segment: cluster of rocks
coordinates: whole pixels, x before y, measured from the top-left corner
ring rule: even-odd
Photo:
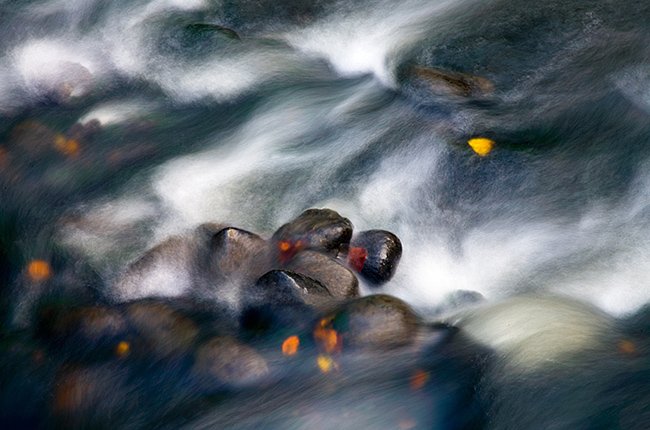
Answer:
[[[188,235],[171,237],[148,251],[125,271],[115,285],[115,289],[121,297],[168,294],[190,296],[218,302],[225,307],[241,311],[244,327],[256,323],[266,315],[275,315],[278,321],[293,313],[326,310],[342,302],[359,296],[359,277],[370,287],[381,285],[393,277],[401,256],[402,246],[396,235],[384,230],[370,230],[353,233],[352,223],[334,211],[327,209],[309,209],[292,221],[282,226],[267,241],[256,234],[234,227],[215,224],[202,224]]]
[[[107,428],[205,426],[224,428],[304,428],[308,419],[335,412],[315,421],[329,428],[483,428],[490,422],[485,408],[500,413],[498,400],[491,396],[504,380],[513,384],[497,394],[509,396],[511,390],[538,392],[539,375],[558,377],[553,366],[565,360],[593,360],[594,350],[608,365],[629,366],[646,352],[643,337],[634,331],[624,335],[613,319],[590,307],[567,299],[524,296],[462,312],[458,308],[482,300],[479,294],[460,290],[450,296],[441,310],[449,317],[436,322],[423,320],[406,302],[386,294],[359,295],[361,281],[370,288],[391,280],[402,252],[398,237],[384,230],[353,232],[351,221],[328,209],[310,209],[280,228],[268,239],[234,227],[205,223],[191,234],[172,238],[149,250],[125,270],[115,286],[136,285],[170,262],[170,255],[177,255],[175,271],[192,271],[187,290],[174,297],[151,296],[117,300],[109,294],[93,300],[54,295],[35,306],[33,323],[22,331],[4,332],[0,338],[1,367],[0,424],[8,428],[60,427],[69,428]],[[646,327],[647,318],[631,323],[634,327]],[[224,295],[237,290],[235,303]],[[574,342],[565,342],[565,333],[573,333]],[[582,376],[592,378],[591,369]]]
[[[360,231],[354,234],[351,222],[330,209],[311,209],[279,228],[268,241],[253,233],[230,226],[202,225],[191,236],[171,239],[151,249],[128,267],[115,286],[132,285],[160,268],[171,253],[195,272],[194,288],[174,297],[145,297],[116,302],[108,297],[89,303],[74,303],[65,299],[44,301],[36,308],[33,336],[5,343],[3,347],[16,362],[27,362],[44,375],[39,387],[51,387],[44,404],[35,406],[49,411],[47,419],[62,420],[63,425],[82,425],[113,422],[116,411],[128,411],[134,399],[145,404],[167,403],[176,398],[193,399],[271,384],[293,367],[309,368],[308,374],[319,375],[336,371],[344,355],[383,354],[416,344],[423,331],[431,331],[408,304],[385,293],[359,297],[359,278],[370,287],[388,282],[395,272],[402,250],[398,237],[385,230]],[[232,288],[238,291],[238,307],[222,297]]]

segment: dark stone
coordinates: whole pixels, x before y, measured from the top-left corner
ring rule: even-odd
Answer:
[[[53,357],[37,343],[22,334],[6,335],[0,336],[0,356],[2,360],[0,367],[0,428],[9,429],[31,429],[47,427],[44,412],[48,407],[53,366],[52,367]]]
[[[119,298],[125,300],[153,296],[176,296],[191,290],[193,283],[192,274],[196,272],[198,251],[196,242],[192,237],[182,236],[172,236],[148,250],[140,257],[130,264],[114,285],[115,291]]]
[[[241,313],[239,321],[242,332],[247,338],[256,339],[263,339],[271,342],[275,342],[284,337],[297,331],[307,330],[312,321],[316,316],[316,311],[312,308],[304,304],[284,305],[273,305],[269,303],[245,307]]]
[[[208,223],[203,223],[196,227],[195,232],[198,239],[202,242],[209,243],[214,235],[224,229],[228,227],[228,225],[219,223],[211,222],[206,222]]]
[[[78,122],[74,124],[69,128],[65,134],[67,138],[76,140],[80,142],[90,140],[101,131],[101,125],[100,121],[96,119],[92,119],[84,124],[78,123]]]
[[[164,302],[152,299],[129,303],[125,307],[125,313],[131,326],[136,330],[138,336],[133,342],[133,350],[138,351],[145,351],[145,355],[152,352],[155,356],[164,357],[180,356],[188,352],[193,346],[199,334],[199,329],[194,322]]]
[[[284,270],[272,270],[261,277],[247,293],[245,299],[255,303],[268,303],[282,305],[306,304],[312,306],[319,306],[333,297],[325,286],[316,280],[302,274]]]
[[[194,23],[186,25],[185,30],[192,34],[199,35],[204,33],[213,34],[211,33],[221,34],[230,39],[237,40],[241,39],[239,35],[232,29],[215,24],[205,23]]]
[[[350,244],[347,260],[349,265],[371,283],[378,285],[386,282],[391,279],[396,270],[402,254],[402,246],[398,237],[392,233],[384,230],[370,230],[363,231],[355,235]]]
[[[352,224],[349,219],[342,217],[335,211],[328,209],[308,209],[295,219],[279,228],[273,236],[271,241],[276,248],[276,254],[281,264],[289,261],[299,252],[305,250],[315,250],[335,256],[341,246],[348,243],[352,235]]]
[[[121,428],[133,423],[143,399],[140,392],[129,385],[127,369],[118,365],[105,364],[89,366],[67,365],[61,368],[54,381],[53,392],[51,398],[51,412],[57,427],[66,428],[105,428],[114,427]]]
[[[44,125],[34,120],[29,120],[21,123],[14,127],[10,133],[7,145],[9,149],[14,150],[35,158],[40,157],[52,152],[52,148],[56,135],[55,131]]]
[[[267,245],[266,241],[256,234],[240,229],[233,227],[227,227],[214,234],[211,240],[210,251],[210,269],[217,276],[225,280],[230,280],[233,278],[257,279],[266,269],[266,261]]]
[[[343,305],[335,312],[322,318],[319,324],[332,328],[342,337],[343,348],[386,349],[404,346],[413,342],[421,329],[420,320],[411,307],[400,299],[387,295],[373,295],[353,300]]]
[[[441,69],[431,68],[420,66],[414,66],[412,70],[413,75],[418,79],[427,83],[430,90],[435,93],[446,95],[451,95],[465,97],[490,95],[494,90],[494,84],[486,78]]]
[[[152,296],[177,296],[185,294],[192,294],[198,297],[214,297],[215,290],[221,288],[236,288],[241,282],[252,282],[268,270],[267,244],[263,239],[252,233],[232,227],[224,227],[220,224],[206,223],[199,226],[189,234],[171,237],[152,248],[131,264],[115,284],[115,290],[121,299],[130,299]],[[221,297],[228,302],[227,293]]]
[[[325,255],[312,251],[304,251],[295,256],[287,265],[288,269],[307,276],[316,280],[325,286],[334,298],[342,298],[357,297],[359,293],[358,280],[354,274],[348,269],[340,264],[335,260]]]
[[[315,313],[314,309],[322,309],[332,304],[334,299],[328,289],[318,281],[302,274],[284,270],[272,270],[264,275],[253,285],[244,291],[242,299],[244,303],[240,319],[241,327],[251,335],[283,335],[285,330],[294,330],[299,327],[307,327],[307,323],[314,317]]]
[[[82,353],[85,358],[98,358],[113,355],[119,342],[124,341],[128,338],[128,324],[125,318],[118,309],[101,306],[89,306],[80,308],[64,309],[44,309],[39,322],[40,329],[38,333],[42,336],[46,334],[45,340],[57,351],[62,347],[72,349],[75,353],[75,357],[80,361]]]
[[[269,375],[269,368],[266,361],[255,349],[240,342],[234,338],[226,336],[218,336],[209,340],[198,348],[192,372],[200,381],[202,386],[218,388],[236,388],[258,383]]]

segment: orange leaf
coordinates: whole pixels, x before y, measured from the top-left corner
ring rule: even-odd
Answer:
[[[287,338],[282,344],[282,353],[286,356],[292,356],[297,354],[299,348],[300,342],[299,337],[294,335]]]

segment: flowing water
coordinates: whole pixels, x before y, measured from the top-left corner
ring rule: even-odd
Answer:
[[[141,0],[0,1],[0,180],[2,308],[7,329],[25,329],[33,302],[43,293],[26,287],[25,270],[31,260],[49,260],[58,277],[56,289],[86,285],[119,302],[148,296],[181,297],[189,287],[181,281],[117,291],[113,285],[126,265],[158,242],[213,220],[270,236],[275,229],[308,207],[329,207],[349,218],[357,230],[382,228],[395,232],[402,240],[404,253],[395,279],[378,289],[362,284],[362,293],[385,292],[405,300],[431,321],[458,289],[480,293],[489,303],[532,291],[565,295],[596,306],[609,318],[627,322],[650,302],[650,2],[636,0],[346,0],[287,1]],[[380,428],[384,411],[375,405],[399,404],[395,396],[382,397],[381,382],[364,391],[325,397],[307,393],[303,402],[321,405],[327,420],[314,412],[291,422],[295,428]],[[412,72],[417,65],[489,79],[495,89],[482,95],[437,91]],[[575,428],[575,421],[553,421],[553,412],[526,412],[526,405],[507,422],[504,412],[490,423],[496,428]],[[295,400],[288,389],[275,403],[255,416],[269,416],[263,428],[282,427]],[[577,413],[623,401],[609,392],[595,400],[564,386],[557,395],[575,401]],[[261,426],[237,406],[216,411],[222,426]],[[640,428],[650,424],[648,405],[625,406],[625,415]],[[495,141],[494,150],[486,157],[477,156],[466,143],[478,135]],[[366,398],[358,414],[337,420],[340,406],[366,396],[375,396],[376,404]],[[510,380],[506,385],[523,400],[558,406],[553,400],[531,396]],[[210,414],[187,421],[191,427],[209,427],[219,420]],[[586,380],[610,378],[613,366],[580,375]],[[567,369],[549,374],[558,381],[571,374]],[[620,386],[638,390],[638,382]],[[617,427],[605,419],[602,429]],[[259,404],[273,404],[269,394]],[[516,395],[501,401],[516,403]]]

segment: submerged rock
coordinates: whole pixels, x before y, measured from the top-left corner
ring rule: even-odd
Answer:
[[[153,300],[145,300],[137,302],[130,303],[125,306],[125,313],[131,326],[136,330],[138,337],[133,342],[142,342],[142,345],[135,345],[136,349],[150,352],[160,357],[174,357],[187,353],[193,346],[199,334],[199,329],[193,321],[174,309],[169,305],[161,301]]]
[[[356,299],[342,305],[337,311],[322,318],[320,324],[331,327],[342,338],[343,348],[349,347],[367,349],[389,349],[404,346],[413,342],[419,333],[420,325],[420,320],[411,307],[405,302],[395,297],[381,294],[368,296]]]
[[[605,339],[615,333],[613,317],[586,303],[559,296],[529,294],[517,296],[459,312],[450,316],[448,320],[461,329],[470,339],[495,351],[500,359],[500,365],[519,372],[531,372],[561,362],[566,358],[593,351],[598,348]]]
[[[358,233],[354,236],[350,244],[347,257],[348,264],[368,281],[373,284],[378,285],[386,282],[391,279],[396,270],[402,254],[402,246],[398,237],[392,233],[384,230],[369,230]]]
[[[325,286],[334,298],[344,298],[355,297],[359,295],[358,279],[350,270],[340,264],[334,259],[320,253],[312,251],[304,251],[295,256],[287,265],[288,269],[305,275],[316,280]]]
[[[74,124],[66,131],[65,135],[68,139],[72,139],[80,142],[83,141],[87,141],[95,137],[101,130],[101,125],[100,121],[96,119],[92,119],[83,124],[78,122]]]
[[[137,390],[129,389],[126,369],[113,365],[95,365],[91,366],[65,366],[58,373],[55,379],[52,396],[51,410],[56,422],[64,428],[103,428],[116,425],[120,427],[126,425],[137,411],[140,394]]]
[[[218,277],[224,279],[230,279],[233,277],[242,277],[256,279],[265,269],[266,262],[265,262],[267,247],[266,241],[256,234],[240,229],[233,227],[227,227],[214,234],[211,240],[210,251],[210,270]]]
[[[94,356],[98,354],[102,356],[112,355],[119,343],[128,337],[128,324],[126,319],[118,309],[104,306],[87,306],[73,309],[55,309],[45,310],[41,317],[39,335],[45,336],[45,340],[57,349],[63,346],[70,348],[87,356]],[[79,358],[79,354],[74,356]]]
[[[193,23],[185,26],[185,30],[192,35],[199,35],[204,33],[217,34],[221,34],[230,39],[237,40],[241,40],[240,36],[233,30],[229,28],[219,25],[210,23]]]
[[[20,123],[11,130],[8,141],[6,142],[9,149],[26,155],[32,158],[42,157],[52,150],[54,141],[56,136],[56,132],[47,126],[39,122],[32,120],[28,120]]]
[[[214,297],[223,285],[219,299],[226,303],[232,302],[230,289],[235,288],[243,281],[253,281],[268,269],[267,246],[265,241],[255,234],[236,228],[213,223],[200,224],[192,233],[171,237],[150,249],[130,265],[115,284],[115,291],[121,299],[135,299],[150,296],[166,297],[190,294],[202,297]]]
[[[225,387],[234,388],[246,386],[260,382],[269,375],[269,368],[267,362],[255,349],[242,343],[231,337],[219,336],[211,339],[200,346],[196,352],[195,363],[192,369],[192,373],[199,378],[203,385],[217,389]]]
[[[335,256],[341,246],[348,243],[352,235],[353,226],[349,219],[343,217],[333,210],[327,209],[308,209],[295,219],[279,228],[272,237],[272,243],[277,247],[276,251],[280,262],[285,263],[289,261],[298,253],[304,250],[315,250]]]
[[[136,299],[151,296],[178,296],[191,290],[193,285],[192,273],[196,271],[198,266],[196,260],[197,250],[195,241],[191,237],[179,236],[173,236],[145,252],[140,258],[131,263],[115,284],[115,291],[120,299]]]
[[[320,282],[305,275],[285,270],[272,270],[261,277],[255,284],[244,290],[242,299],[244,303],[240,320],[241,327],[251,335],[281,335],[285,329],[292,330],[303,327],[315,316],[315,309],[322,309],[330,305],[334,300],[328,289]]]
[[[412,68],[412,73],[417,79],[427,83],[431,91],[438,94],[459,96],[464,97],[489,95],[494,92],[494,84],[489,80],[483,77],[440,69],[420,66],[416,66]]]

